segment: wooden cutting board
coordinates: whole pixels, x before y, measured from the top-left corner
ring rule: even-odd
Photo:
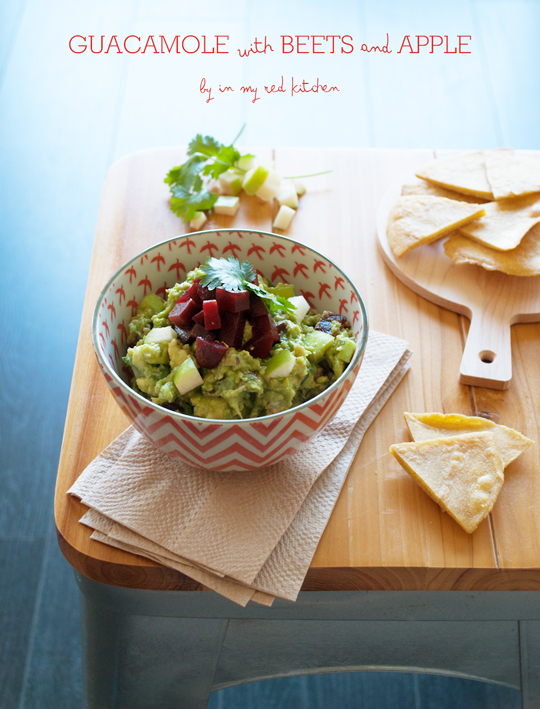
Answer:
[[[443,239],[415,249],[399,259],[392,252],[386,234],[386,230],[389,212],[401,192],[402,185],[416,180],[415,176],[408,176],[393,185],[386,193],[380,205],[377,216],[377,236],[384,260],[393,273],[411,290],[438,305],[466,316],[471,321],[459,371],[459,381],[464,384],[500,389],[507,389],[512,378],[512,364],[510,327],[514,324],[540,321],[540,277],[519,277],[491,271],[472,265],[456,265],[444,254]]]

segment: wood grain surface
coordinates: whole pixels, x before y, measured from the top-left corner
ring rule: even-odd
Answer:
[[[481,415],[517,429],[538,442],[540,395],[539,324],[524,324],[511,327],[515,377],[506,392],[461,385],[457,378],[469,321],[420,297],[402,284],[386,266],[376,245],[376,212],[388,185],[437,155],[429,150],[271,149],[281,175],[300,174],[332,169],[331,174],[312,179],[287,235],[320,250],[334,260],[354,279],[365,299],[372,328],[409,340],[413,352],[411,370],[366,434],[306,578],[304,590],[376,589],[491,590],[540,589],[540,550],[538,541],[540,521],[540,461],[538,445],[534,445],[506,469],[506,482],[493,511],[472,536],[467,534],[412,481],[389,452],[391,443],[409,440],[403,418],[403,411],[423,412],[436,411]],[[183,224],[169,211],[163,175],[185,157],[181,148],[165,148],[134,153],[112,165],[104,186],[78,346],[56,489],[55,514],[59,543],[67,560],[82,573],[101,582],[139,588],[194,590],[198,585],[180,574],[138,557],[89,540],[90,531],[78,522],[86,508],[65,493],[85,466],[129,424],[115,403],[95,360],[90,341],[90,318],[95,301],[106,279],[130,257],[156,242],[186,231]],[[228,217],[214,217],[205,225],[209,228],[231,226],[259,228],[271,232],[272,206],[247,197],[233,223]]]

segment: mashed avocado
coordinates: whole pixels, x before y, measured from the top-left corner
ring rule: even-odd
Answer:
[[[166,302],[154,295],[145,296],[129,326],[129,348],[123,361],[130,366],[133,374],[131,384],[135,391],[161,406],[197,417],[215,419],[240,419],[257,417],[278,413],[311,399],[326,389],[341,375],[354,354],[356,343],[349,325],[344,318],[334,313],[318,313],[311,308],[300,323],[284,310],[275,312],[274,319],[279,331],[279,341],[275,342],[268,357],[260,360],[245,350],[229,346],[219,363],[211,369],[190,367],[195,378],[192,389],[182,394],[176,376],[184,362],[190,357],[196,364],[196,342],[183,344],[168,316],[179,297],[192,285],[201,272],[197,268],[187,275],[186,280],[169,289]],[[271,372],[270,362],[287,362],[288,376],[277,376]],[[252,333],[250,322],[246,321],[242,344],[249,341]],[[288,297],[295,291],[291,285],[279,284],[279,290],[287,289]],[[259,278],[259,285],[268,290],[271,284]]]

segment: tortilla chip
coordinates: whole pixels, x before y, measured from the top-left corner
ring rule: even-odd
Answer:
[[[488,201],[478,197],[455,192],[425,181],[420,181],[422,182],[411,183],[402,186],[401,195],[416,195],[423,194],[441,197],[467,203],[485,203]]]
[[[489,200],[493,199],[493,193],[487,178],[483,152],[479,151],[459,155],[445,160],[439,160],[417,171],[416,176],[453,191],[476,196]]]
[[[451,235],[444,245],[445,254],[456,264],[475,264],[491,271],[498,271],[511,275],[524,277],[540,275],[540,223],[527,233],[516,248],[505,251],[496,250],[470,239],[458,231]]]
[[[528,194],[540,191],[540,160],[516,156],[510,151],[504,150],[485,151],[485,161],[487,177],[494,196],[496,200]]]
[[[515,430],[481,417],[474,417],[457,414],[426,413],[422,414],[416,414],[405,412],[404,417],[412,438],[416,442],[468,433],[477,433],[485,431],[493,433],[499,454],[505,467],[529,447],[534,442]]]
[[[485,213],[482,205],[474,204],[470,205],[462,202],[428,195],[409,195],[399,197],[390,212],[388,221],[387,232],[388,239],[393,252],[398,257],[402,256],[420,245],[431,242],[481,216]]]
[[[531,195],[493,202],[484,205],[485,216],[474,224],[468,224],[462,228],[462,232],[469,237],[492,248],[504,251],[516,248],[528,231],[536,224],[540,222],[540,214],[536,204],[539,200],[539,195],[533,194]]]
[[[503,464],[496,445],[494,433],[483,431],[478,433],[471,433],[410,443],[395,444],[389,449],[404,468],[427,493],[468,533],[472,533],[492,509],[504,481]]]

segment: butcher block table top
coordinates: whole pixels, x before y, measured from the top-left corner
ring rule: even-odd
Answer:
[[[412,353],[410,371],[367,432],[305,580],[303,591],[373,590],[540,590],[540,325],[531,323],[512,326],[513,381],[505,391],[466,386],[457,382],[468,320],[421,298],[403,285],[386,266],[377,247],[375,214],[388,186],[421,165],[450,153],[432,150],[322,149],[256,149],[258,157],[274,157],[278,171],[284,175],[299,175],[332,169],[333,173],[307,180],[308,192],[302,197],[297,215],[285,234],[322,252],[341,266],[356,283],[365,300],[371,328],[408,340]],[[203,587],[178,572],[90,539],[91,531],[78,522],[87,508],[66,493],[81,471],[130,424],[109,392],[91,346],[91,315],[99,293],[110,276],[128,259],[151,245],[187,231],[186,226],[168,208],[168,188],[162,181],[168,170],[186,159],[183,148],[160,148],[128,155],[111,167],[105,181],[83,313],[56,488],[55,517],[60,549],[74,568],[95,581],[132,588],[164,590],[196,590]],[[417,486],[388,451],[391,444],[410,440],[403,418],[403,411],[459,413],[480,416],[516,429],[537,442],[505,470],[505,482],[491,515],[469,536]],[[204,228],[251,228],[272,232],[273,206],[246,196],[236,217],[211,216]]]

